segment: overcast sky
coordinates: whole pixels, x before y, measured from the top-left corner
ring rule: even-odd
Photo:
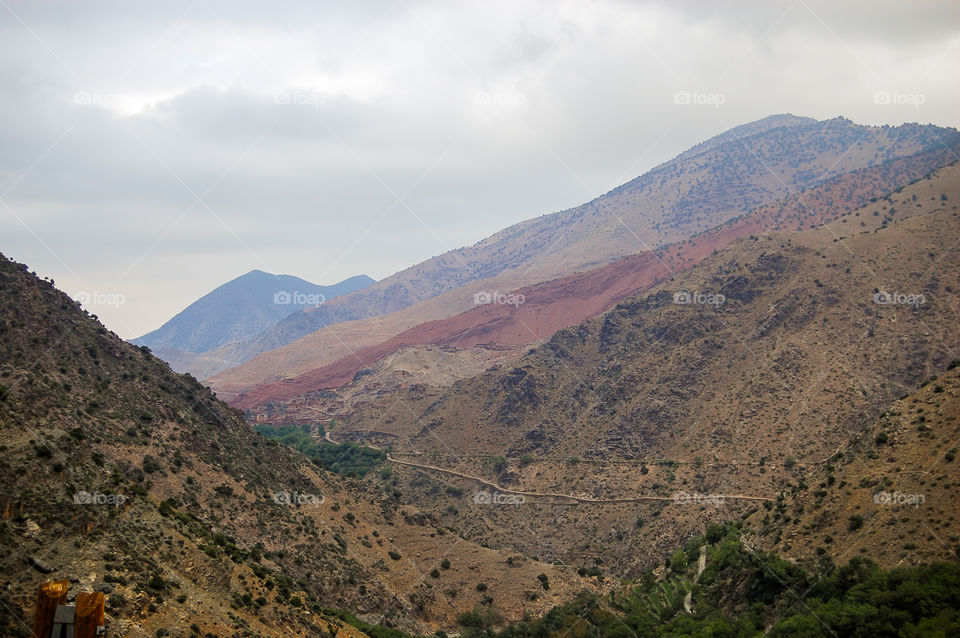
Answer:
[[[960,127],[960,3],[947,1],[569,2],[480,1],[290,2],[189,1],[135,2],[0,0],[0,252],[55,280],[69,294],[89,294],[87,307],[125,339],[147,332],[217,285],[253,269],[296,275],[326,285],[362,272],[378,279],[447,250],[473,243],[514,222],[581,204],[731,126],[783,111],[822,119],[842,115],[861,123],[921,122]],[[676,104],[676,93],[687,91],[691,104]]]

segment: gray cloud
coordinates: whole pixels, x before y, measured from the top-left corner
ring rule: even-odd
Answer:
[[[9,2],[0,7],[0,195],[0,250],[55,279],[66,291],[97,290],[124,294],[125,305],[92,309],[125,338],[144,333],[214,286],[253,268],[290,273],[325,284],[362,272],[378,278],[445,250],[472,243],[510,223],[584,202],[715,133],[771,113],[788,112],[822,118],[844,115],[862,123],[930,122],[959,126],[960,87],[953,80],[960,61],[960,5],[940,2],[670,2],[501,2],[263,3],[203,0],[135,5],[124,2],[55,3]],[[677,91],[722,96],[722,106],[674,104]],[[902,104],[875,104],[878,90],[900,96]]]

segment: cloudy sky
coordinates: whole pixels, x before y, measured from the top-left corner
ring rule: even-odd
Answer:
[[[126,339],[147,332],[217,285],[252,269],[291,274],[325,285],[362,272],[379,279],[433,255],[474,242],[514,222],[583,203],[729,127],[780,112],[877,124],[913,121],[960,127],[960,3],[943,1],[573,2],[496,1],[260,2],[204,0],[139,2],[0,0],[0,252],[27,265],[71,294],[88,293],[88,308]],[[678,91],[692,99],[678,105]]]

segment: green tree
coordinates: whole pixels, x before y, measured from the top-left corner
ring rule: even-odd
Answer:
[[[682,549],[678,549],[672,554],[670,561],[670,569],[675,573],[681,573],[687,567],[687,558],[686,554]]]

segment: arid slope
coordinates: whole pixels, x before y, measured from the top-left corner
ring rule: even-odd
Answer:
[[[955,243],[960,233],[960,168],[955,164],[818,229],[741,238],[672,281],[622,303],[602,317],[562,331],[514,363],[442,389],[416,387],[366,404],[336,427],[337,436],[392,444],[397,453],[426,455],[446,467],[482,472],[512,485],[596,495],[696,493],[738,493],[774,495],[794,480],[793,464],[814,466],[871,423],[893,400],[945,369],[960,347],[960,311],[955,298],[960,286],[960,254]],[[564,528],[555,527],[547,511],[526,510],[520,518],[501,511],[496,521],[460,509],[461,527],[495,545],[518,542],[566,560],[577,556],[595,524],[614,536],[597,549],[599,557],[628,570],[654,557],[643,555],[693,530],[689,509],[672,521],[643,528],[643,539],[629,535],[631,509],[605,513],[568,511]],[[674,295],[684,291],[708,301],[724,296],[721,304],[675,304]],[[436,492],[424,487],[418,504],[433,508]]]
[[[303,456],[254,433],[238,414],[189,376],[177,375],[148,351],[121,341],[49,282],[39,280],[22,266],[0,257],[0,444],[2,448],[0,511],[0,560],[3,575],[0,634],[28,635],[30,610],[40,581],[68,577],[76,590],[97,588],[109,594],[108,624],[110,636],[154,636],[158,628],[188,636],[192,624],[202,633],[225,635],[248,631],[265,636],[315,635],[322,632],[360,635],[328,612],[335,607],[420,634],[454,626],[455,617],[489,596],[507,618],[519,618],[523,610],[544,611],[578,591],[586,584],[571,570],[488,549],[459,537],[436,519],[403,502],[383,467],[374,467],[369,480],[348,479],[318,467]],[[547,573],[552,587],[546,592],[536,577]],[[480,581],[489,585],[488,594],[477,590]]]
[[[697,236],[654,252],[647,251],[607,266],[514,291],[514,299],[525,303],[481,306],[455,316],[415,326],[390,339],[366,348],[357,347],[365,341],[357,334],[347,343],[334,343],[327,331],[337,331],[338,325],[311,335],[281,349],[263,355],[208,381],[221,397],[243,409],[254,409],[257,420],[283,413],[283,404],[305,395],[341,386],[378,360],[404,347],[427,344],[467,347],[481,343],[517,346],[531,343],[607,310],[625,297],[646,290],[673,273],[686,269],[741,236],[778,230],[807,228],[834,220],[871,200],[908,184],[940,167],[951,158],[950,150],[927,152],[838,176],[820,186],[757,209]],[[309,352],[322,362],[349,345],[354,348],[341,359],[309,370],[302,370]],[[285,371],[288,376],[252,388],[251,382],[262,378],[264,364],[276,372]]]
[[[316,308],[296,313],[255,338],[242,340],[203,354],[206,376],[248,360],[262,352],[275,349],[332,324],[388,314],[464,286],[501,279],[517,288],[603,265],[620,258],[682,240],[756,208],[820,184],[835,176],[955,141],[956,131],[931,126],[863,127],[841,118],[824,121],[780,115],[730,130],[584,205],[519,223],[469,247],[454,250],[397,273],[361,291],[349,294]],[[435,306],[440,314],[422,317],[403,328],[456,314],[466,309],[462,304]]]

